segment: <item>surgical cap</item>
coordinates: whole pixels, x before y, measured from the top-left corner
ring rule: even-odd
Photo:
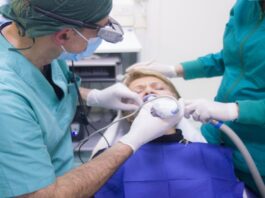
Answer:
[[[77,27],[51,18],[35,11],[32,6],[36,6],[43,9],[54,13],[58,15],[72,19],[79,20],[87,22],[95,23],[101,20],[105,17],[108,16],[112,8],[112,0],[12,0],[11,3],[0,7],[0,12],[3,16],[16,22],[20,29],[22,33],[31,38],[43,36],[48,35],[67,27]]]

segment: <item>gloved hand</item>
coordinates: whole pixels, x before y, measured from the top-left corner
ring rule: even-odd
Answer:
[[[130,90],[124,85],[120,83],[111,86],[105,89],[101,90],[94,89],[89,92],[87,96],[87,105],[90,106],[97,106],[111,109],[128,111],[132,111],[137,109],[142,103],[142,101],[138,94],[135,93]],[[125,102],[130,100],[130,103]]]
[[[146,61],[148,62],[143,62],[137,63],[133,65],[126,69],[126,72],[130,72],[131,70],[144,69],[153,70],[161,73],[170,78],[177,77],[177,73],[176,66],[172,65],[169,65],[157,63],[153,61]]]
[[[144,105],[135,119],[132,124],[130,129],[128,133],[122,137],[119,141],[130,146],[133,150],[135,152],[139,147],[148,142],[152,140],[165,134],[166,131],[171,128],[178,124],[183,117],[184,113],[184,104],[182,100],[179,100],[178,105],[180,109],[178,113],[176,115],[166,119],[162,119],[158,117],[153,117],[155,116],[151,115],[152,102],[150,102]]]
[[[200,121],[204,123],[208,122],[213,119],[219,121],[232,121],[238,118],[238,105],[235,103],[225,103],[210,101],[203,99],[198,99],[196,100],[186,100],[185,103],[185,117],[188,118],[192,116],[195,121]]]

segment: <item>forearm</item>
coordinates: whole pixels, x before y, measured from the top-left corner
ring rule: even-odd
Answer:
[[[225,66],[223,58],[222,51],[221,52],[214,54],[210,54],[203,57],[198,58],[197,60],[189,61],[181,63],[181,64],[183,67],[183,77],[186,79],[192,79],[206,77],[211,77],[223,75],[224,70]]]
[[[236,122],[244,124],[251,124],[264,126],[265,124],[265,119],[264,121],[265,113],[265,100],[246,100],[244,101],[237,101],[239,109],[239,116]]]
[[[118,168],[132,153],[132,149],[128,146],[122,143],[118,143],[111,148],[110,148],[94,159],[87,163],[58,178],[55,183],[46,188],[30,194],[19,197],[26,198],[61,198],[67,197],[76,198],[89,197],[93,195],[108,179]]]

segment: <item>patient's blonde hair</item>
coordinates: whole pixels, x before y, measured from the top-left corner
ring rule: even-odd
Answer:
[[[134,80],[139,79],[145,77],[154,77],[159,79],[165,83],[169,88],[170,90],[175,96],[178,100],[180,97],[180,95],[173,84],[172,83],[167,77],[158,72],[150,70],[144,69],[139,69],[135,70],[131,70],[130,72],[126,73],[125,77],[123,81],[124,84],[128,87]]]

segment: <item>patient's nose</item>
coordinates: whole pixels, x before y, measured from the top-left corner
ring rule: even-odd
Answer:
[[[145,91],[148,95],[149,94],[154,93],[154,89],[152,87],[148,86],[146,86]]]
[[[143,98],[148,95],[153,94],[155,94],[155,92],[151,90],[149,91],[145,91],[142,97]]]

